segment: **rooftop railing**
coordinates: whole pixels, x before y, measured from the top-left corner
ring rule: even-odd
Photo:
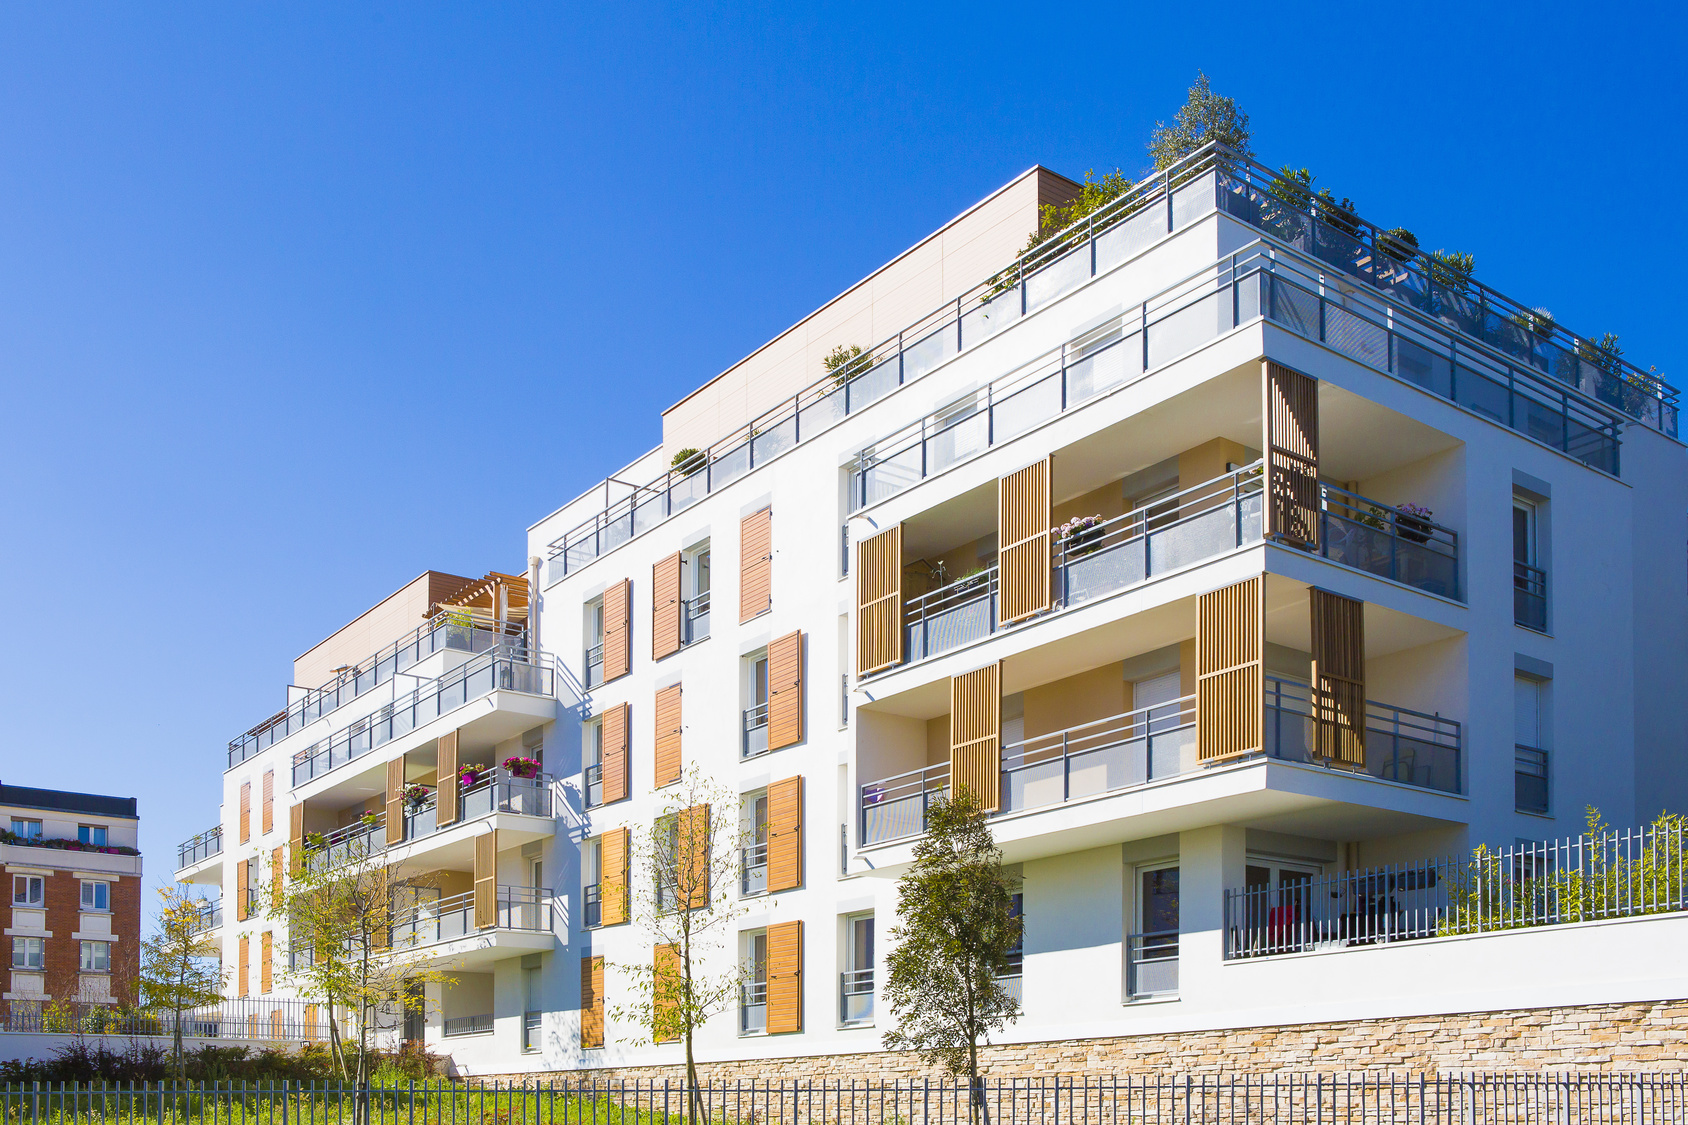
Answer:
[[[1580,415],[1570,437],[1580,442],[1592,407],[1595,431],[1614,438],[1609,471],[1615,472],[1615,426],[1603,410],[1619,412],[1674,437],[1678,429],[1676,388],[1473,279],[1450,277],[1389,238],[1386,230],[1347,212],[1321,216],[1319,201],[1283,184],[1269,168],[1212,145],[1140,183],[951,302],[947,302],[870,349],[846,369],[824,378],[646,484],[605,480],[606,508],[550,543],[548,581],[552,583],[691,505],[1084,283],[1219,210],[1272,236],[1272,250],[1304,262],[1321,292],[1326,279],[1346,297],[1360,284],[1371,293],[1362,303],[1383,309],[1385,332],[1395,315],[1413,326],[1403,334],[1414,347],[1433,339],[1428,358],[1410,350],[1400,364],[1369,362],[1407,379],[1425,362],[1429,368],[1417,382],[1453,398],[1457,363],[1468,351],[1486,360],[1470,373],[1513,390]],[[1138,373],[1180,356],[1202,338],[1202,315],[1220,313],[1224,301],[1199,299],[1174,321],[1170,289],[1145,303],[1132,330],[1145,357]],[[1367,344],[1373,332],[1344,318],[1339,299],[1327,340],[1324,303],[1319,306],[1315,338],[1338,346],[1351,329]],[[1493,408],[1497,392],[1472,382],[1461,405]],[[1543,418],[1527,417],[1516,428],[1546,428]],[[1448,379],[1438,379],[1441,359],[1449,359]]]
[[[214,855],[219,854],[222,850],[222,826],[217,826],[200,833],[179,845],[177,870],[182,870]]]
[[[500,885],[496,888],[491,925],[482,927],[475,923],[475,892],[469,892],[427,903],[395,916],[392,926],[392,945],[396,947],[428,945],[474,935],[491,929],[533,932],[553,932],[551,892],[548,888]]]
[[[481,654],[323,740],[294,754],[292,765],[292,783],[296,786],[332,771],[410,731],[490,693],[502,690],[550,697],[555,695],[555,669],[546,655],[532,656],[526,648],[510,649],[499,647]]]
[[[478,621],[470,610],[448,610],[439,612],[425,624],[359,664],[340,671],[328,685],[311,689],[281,712],[230,742],[228,764],[232,767],[353,700],[438,651],[450,650],[477,653],[499,646],[521,649],[525,643],[525,627],[519,624]]]

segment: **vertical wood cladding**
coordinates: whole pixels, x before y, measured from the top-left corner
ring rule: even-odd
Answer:
[[[772,1034],[801,1032],[803,1028],[803,924],[800,920],[770,925],[767,929],[768,967],[767,1012],[767,1031]]]
[[[1257,752],[1262,748],[1263,688],[1264,578],[1259,576],[1201,596],[1198,611],[1197,659],[1197,728],[1198,758],[1202,761],[1214,761]]]
[[[768,645],[768,741],[770,750],[798,744],[804,737],[804,636],[798,631],[775,639]]]
[[[902,528],[899,524],[861,542],[857,548],[857,674],[864,675],[898,664],[903,660]]]
[[[741,624],[771,609],[771,587],[772,557],[771,529],[772,517],[771,508],[764,508],[741,519],[740,616]]]
[[[274,804],[275,774],[273,770],[267,770],[262,774],[261,795],[261,832],[266,835],[274,830]]]
[[[602,719],[601,789],[603,802],[606,804],[628,798],[629,791],[630,704],[624,703],[608,708]]]
[[[654,713],[654,755],[653,782],[658,788],[679,781],[683,768],[682,749],[682,685],[676,684],[656,691]]]
[[[403,755],[386,762],[385,827],[385,844],[390,847],[400,844],[404,839],[403,794],[405,783],[405,764]]]
[[[581,1049],[603,1048],[605,1040],[605,1003],[604,990],[605,962],[602,956],[581,958]]]
[[[497,830],[475,836],[473,864],[474,923],[478,929],[496,925],[498,920],[496,895],[497,875]]]
[[[242,781],[239,790],[238,821],[239,833],[239,843],[244,844],[250,842],[251,832],[251,781]]]
[[[1266,451],[1266,534],[1311,547],[1318,546],[1320,495],[1318,479],[1319,465],[1318,383],[1315,379],[1271,361],[1263,361],[1263,385],[1264,446]]]
[[[1366,758],[1364,640],[1364,602],[1323,590],[1309,587],[1312,648],[1311,675],[1316,738],[1315,753],[1342,764],[1364,768]]]
[[[1051,514],[1052,456],[1008,475],[998,480],[999,604],[1002,623],[1015,622],[1049,610],[1052,604],[1053,567],[1051,533]]]
[[[768,787],[768,827],[767,888],[771,893],[801,887],[803,878],[803,813],[804,793],[803,778],[798,776],[773,782]]]
[[[459,731],[453,730],[441,736],[438,741],[437,758],[436,825],[442,827],[455,823],[460,816],[460,800],[458,778],[460,765],[459,752]]]
[[[603,643],[603,675],[606,682],[628,674],[631,667],[631,605],[632,599],[631,580],[625,579],[605,589],[603,597],[604,638]]]
[[[1000,745],[1001,708],[1000,664],[993,664],[951,679],[950,752],[950,780],[952,793],[958,794],[964,789],[969,790],[981,808],[995,812],[1000,806],[1001,750]]]
[[[651,639],[653,660],[659,660],[679,650],[682,646],[683,609],[682,594],[682,554],[676,552],[652,564],[652,624]]]

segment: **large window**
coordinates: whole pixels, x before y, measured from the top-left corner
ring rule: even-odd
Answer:
[[[690,644],[708,637],[710,632],[711,585],[709,543],[705,542],[686,551],[684,558],[684,586],[683,643]]]
[[[745,658],[745,703],[743,711],[743,731],[742,754],[747,758],[766,752],[768,748],[768,710],[769,690],[767,653],[762,651]]]
[[[601,718],[582,723],[582,756],[585,791],[585,803],[589,808],[603,804],[602,768],[603,734]]]
[[[17,906],[38,908],[44,905],[44,880],[42,876],[26,875],[13,875],[12,905]]]
[[[583,627],[585,642],[584,664],[587,688],[593,687],[603,682],[604,637],[604,610],[603,599],[599,597],[585,604]]]
[[[1138,867],[1136,912],[1137,932],[1128,936],[1128,994],[1134,998],[1170,995],[1178,992],[1179,918],[1179,867],[1175,864]]]
[[[111,967],[111,943],[104,941],[82,941],[80,967],[82,972],[109,972]]]
[[[11,967],[16,970],[44,970],[44,939],[32,937],[13,937],[12,942],[12,956]]]
[[[847,1025],[871,1024],[874,1018],[874,915],[867,913],[847,917],[845,921],[846,937],[846,963],[841,977],[840,998],[840,1022]]]
[[[103,825],[92,825],[84,824],[78,826],[78,839],[81,844],[99,847],[108,846],[108,828]]]
[[[81,884],[81,909],[85,911],[103,912],[110,910],[110,884],[104,881],[84,880]]]
[[[740,1013],[740,1034],[757,1034],[765,1032],[767,1027],[768,961],[767,935],[765,929],[742,933],[740,939],[740,959],[742,974]]]
[[[1533,500],[1515,494],[1513,506],[1514,602],[1516,624],[1541,632],[1546,632],[1547,602],[1547,577],[1540,547],[1540,527],[1541,507]]]
[[[1545,814],[1549,811],[1549,762],[1544,718],[1545,686],[1543,681],[1518,673],[1515,680],[1515,806],[1518,811]]]

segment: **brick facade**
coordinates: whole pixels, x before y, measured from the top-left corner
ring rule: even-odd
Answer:
[[[81,928],[81,883],[83,879],[105,879],[111,882],[110,896],[112,941],[111,996],[116,1003],[131,1003],[139,965],[141,879],[136,876],[111,876],[98,872],[55,869],[44,880],[44,904],[46,912],[46,929],[53,935],[45,941],[44,971],[46,995],[56,999],[75,998],[79,992],[81,941],[74,936]]]

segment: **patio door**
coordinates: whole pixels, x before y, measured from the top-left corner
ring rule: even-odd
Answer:
[[[1318,927],[1314,912],[1318,905],[1311,900],[1311,884],[1320,871],[1313,866],[1252,857],[1245,868],[1246,896],[1244,914],[1247,949],[1278,952],[1310,946]]]
[[[1136,906],[1137,932],[1128,937],[1127,991],[1132,998],[1171,995],[1178,992],[1179,912],[1179,868],[1176,863],[1137,867]]]

